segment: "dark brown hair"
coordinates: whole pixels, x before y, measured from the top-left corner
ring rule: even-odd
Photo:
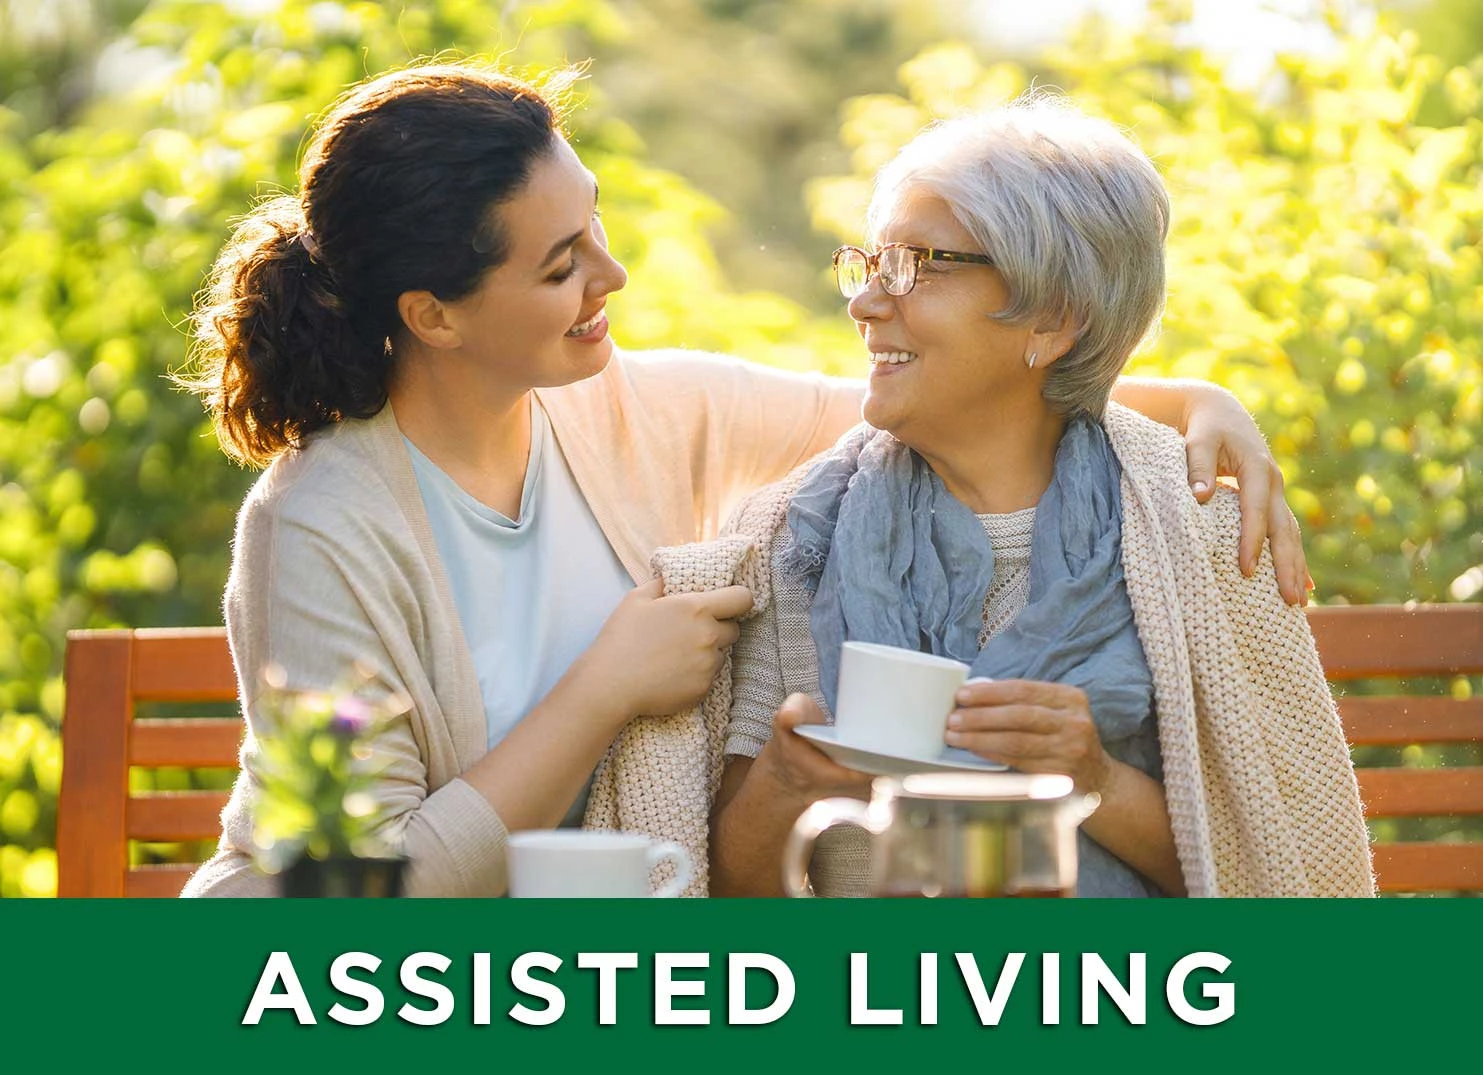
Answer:
[[[385,406],[394,342],[402,328],[396,299],[408,290],[426,290],[447,301],[466,297],[508,253],[492,209],[521,191],[535,162],[550,152],[561,131],[560,96],[576,72],[565,72],[540,88],[481,66],[456,64],[415,67],[380,76],[345,93],[318,124],[299,170],[300,192],[261,202],[237,227],[217,259],[192,316],[194,369],[176,380],[204,396],[225,452],[241,461],[261,467],[320,427],[345,418],[367,418]]]

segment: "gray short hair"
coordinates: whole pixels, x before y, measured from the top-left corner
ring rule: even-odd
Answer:
[[[1059,413],[1101,416],[1114,383],[1133,350],[1156,324],[1164,304],[1169,197],[1151,160],[1111,123],[1087,116],[1065,99],[1036,91],[996,110],[935,123],[909,143],[878,175],[867,223],[873,238],[898,194],[909,188],[922,188],[943,199],[1001,273],[1010,294],[1008,307],[989,316],[1009,324],[1057,323],[1064,314],[1080,329],[1075,344],[1049,371],[1043,395]]]

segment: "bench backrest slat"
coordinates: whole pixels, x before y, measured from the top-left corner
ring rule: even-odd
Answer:
[[[1466,891],[1483,889],[1483,843],[1396,842],[1374,844],[1374,863],[1377,876],[1381,879],[1383,892],[1404,892]]]
[[[129,737],[129,760],[131,765],[152,768],[174,766],[190,768],[236,767],[243,730],[240,718],[182,718],[178,719],[137,719],[132,722]]]
[[[157,842],[174,842],[213,839],[220,835],[220,814],[228,799],[227,792],[209,791],[155,793],[131,797],[126,802],[126,832],[130,839]]]
[[[1328,607],[1311,609],[1308,617],[1323,661],[1326,677],[1332,682],[1371,678],[1471,674],[1483,673],[1483,605],[1445,605]]]
[[[229,650],[224,644],[224,630],[211,628],[188,628],[184,629],[138,629],[133,632],[133,693],[136,701],[230,702],[237,698],[237,684]]]
[[[1358,770],[1359,786],[1367,817],[1412,817],[1483,814],[1483,767],[1458,767],[1430,769],[1398,768],[1364,768]]]
[[[1483,698],[1460,699],[1409,695],[1396,696],[1358,696],[1340,697],[1338,705],[1347,740],[1354,745],[1397,745],[1477,742],[1483,739]]]
[[[159,864],[129,869],[125,878],[123,895],[130,898],[176,898],[196,868],[196,864]]]

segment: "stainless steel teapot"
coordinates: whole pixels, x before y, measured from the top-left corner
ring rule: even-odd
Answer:
[[[1077,879],[1077,828],[1100,802],[1099,796],[1075,793],[1070,776],[996,772],[937,772],[875,779],[869,803],[849,798],[830,798],[813,803],[794,826],[783,852],[784,888],[793,896],[810,896],[806,873],[815,841],[826,830],[837,825],[858,825],[872,834],[870,895],[885,897],[1067,897],[1075,895]]]

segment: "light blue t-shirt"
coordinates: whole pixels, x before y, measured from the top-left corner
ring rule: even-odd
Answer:
[[[591,645],[609,615],[634,584],[596,522],[553,435],[543,408],[531,403],[531,450],[525,476],[518,522],[474,499],[404,437],[438,551],[443,561],[465,637],[470,649],[485,708],[489,747],[495,746],[550,691],[576,658]],[[585,788],[562,824],[579,824],[587,795]]]

